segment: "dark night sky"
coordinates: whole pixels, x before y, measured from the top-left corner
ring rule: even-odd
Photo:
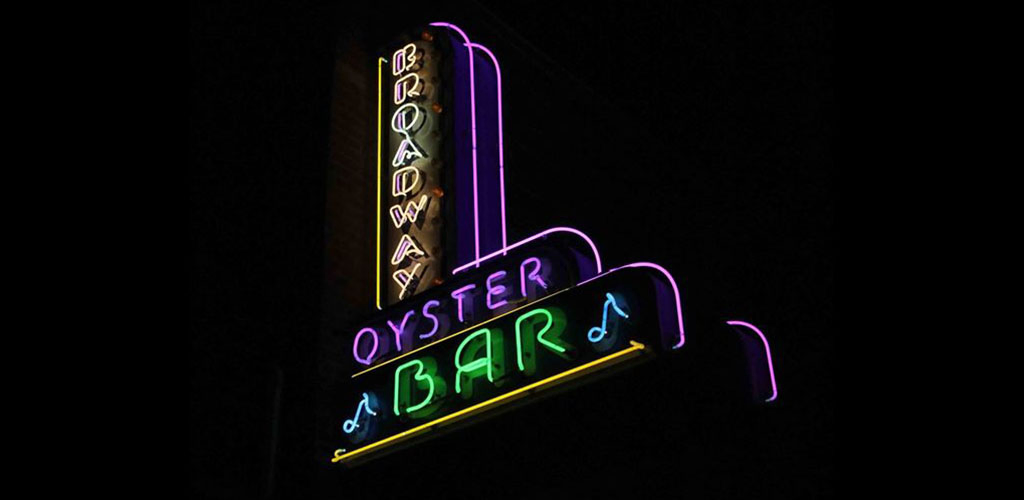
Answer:
[[[819,2],[591,2],[582,4],[531,1],[495,3],[484,8],[473,2],[341,6],[328,3],[272,2],[256,7],[204,1],[192,5],[190,143],[190,312],[189,491],[198,498],[345,496],[384,498],[408,495],[466,497],[483,488],[497,497],[572,495],[634,485],[653,497],[824,498],[834,494],[833,156],[834,110],[832,5]],[[610,266],[640,260],[662,263],[679,279],[692,306],[714,317],[746,319],[762,327],[772,342],[781,398],[773,407],[734,411],[687,401],[649,401],[636,384],[672,373],[673,367],[644,368],[512,412],[346,473],[314,464],[310,455],[313,375],[324,259],[324,204],[334,44],[342,34],[355,29],[367,43],[379,43],[403,29],[439,19],[454,22],[494,51],[502,63],[510,241],[559,224],[577,227],[593,237]],[[286,381],[273,488],[267,482],[271,388],[278,375]],[[579,408],[609,408],[599,419]],[[534,430],[540,420],[560,432]]]

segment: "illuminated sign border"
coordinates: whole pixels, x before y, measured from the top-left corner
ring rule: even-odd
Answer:
[[[439,418],[349,452],[336,451],[331,463],[354,459],[364,454],[386,445],[397,444],[432,430],[437,429],[498,406],[506,404],[541,390],[578,377],[636,357],[648,349],[644,344],[634,341],[630,341],[631,346],[601,358],[562,372],[448,415]]]

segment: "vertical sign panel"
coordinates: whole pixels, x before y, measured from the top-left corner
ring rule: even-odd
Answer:
[[[444,178],[444,165],[442,150],[445,124],[443,118],[442,51],[438,50],[430,33],[425,31],[420,39],[398,44],[382,59],[379,77],[382,144],[380,153],[381,199],[379,221],[381,236],[379,255],[380,276],[379,307],[392,304],[428,288],[444,275],[444,234],[442,205]]]

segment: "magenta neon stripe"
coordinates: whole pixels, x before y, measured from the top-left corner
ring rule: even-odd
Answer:
[[[477,156],[476,119],[475,92],[474,63],[472,47],[472,43],[464,31],[452,23],[437,22],[429,24],[432,26],[438,26],[445,27],[459,33],[465,41],[465,45],[468,51],[469,59],[470,90],[471,108],[471,134],[472,154],[474,197],[474,221],[475,255],[478,268],[480,259],[479,220],[478,195]]]
[[[509,251],[524,244],[555,232],[567,232],[578,235],[586,241],[593,251],[595,258],[598,274],[602,273],[602,266],[600,256],[596,246],[588,236],[580,231],[573,228],[565,227],[556,227],[541,232],[476,260],[454,269],[452,275],[471,267],[479,267],[480,263],[500,255],[504,255]]]
[[[747,322],[736,320],[725,322],[730,325],[746,327],[756,333],[761,339],[765,349],[769,369],[772,388],[772,396],[764,402],[771,402],[777,398],[777,389],[770,347],[765,335],[755,326]]]
[[[502,246],[507,247],[506,220],[506,210],[504,180],[503,151],[503,125],[502,102],[502,90],[500,66],[494,54],[486,47],[476,43],[471,43],[472,46],[480,49],[488,55],[494,64],[497,78],[497,99],[498,121],[499,159],[499,172],[500,192],[501,214],[502,236]]]

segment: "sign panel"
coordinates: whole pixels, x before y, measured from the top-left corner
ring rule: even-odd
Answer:
[[[558,291],[452,334],[439,341],[392,358],[353,374],[348,395],[348,418],[340,429],[340,440],[349,446],[335,454],[335,461],[349,463],[439,429],[597,371],[651,356],[657,351],[669,349],[681,343],[681,317],[660,274],[644,268],[624,268],[574,287]]]
[[[514,402],[550,394],[549,389],[685,346],[680,290],[671,274],[658,264],[640,262],[605,271],[595,243],[578,229],[554,227],[513,244],[507,244],[503,173],[504,168],[500,68],[494,55],[451,23],[434,23],[390,46],[378,61],[378,112],[377,309],[384,309],[348,329],[344,340],[351,349],[332,359],[330,416],[343,416],[341,425],[330,425],[324,436],[333,444],[342,443],[330,461],[351,465],[453,427],[475,415],[492,414]],[[712,375],[700,377],[727,391],[731,388],[746,390],[760,401],[774,401],[777,393],[769,346],[764,334],[749,322],[729,321],[734,333],[727,338],[705,337],[698,341],[700,355],[687,357],[689,366]]]
[[[430,32],[424,32],[420,39],[398,44],[389,57],[378,59],[379,96],[378,105],[381,149],[378,153],[378,174],[382,180],[378,196],[384,201],[378,208],[378,229],[382,240],[378,244],[378,267],[384,266],[383,277],[378,274],[378,299],[385,304],[393,304],[442,280],[445,269],[444,220],[442,202],[445,191],[445,164],[442,150],[444,137],[450,135],[442,114],[445,88],[443,66],[445,38],[436,42]]]
[[[457,268],[507,246],[504,182],[500,68],[492,53],[484,46],[471,42],[461,29],[448,23],[434,23],[388,46],[378,60],[378,176],[377,309],[390,305],[444,282],[446,274]]]

